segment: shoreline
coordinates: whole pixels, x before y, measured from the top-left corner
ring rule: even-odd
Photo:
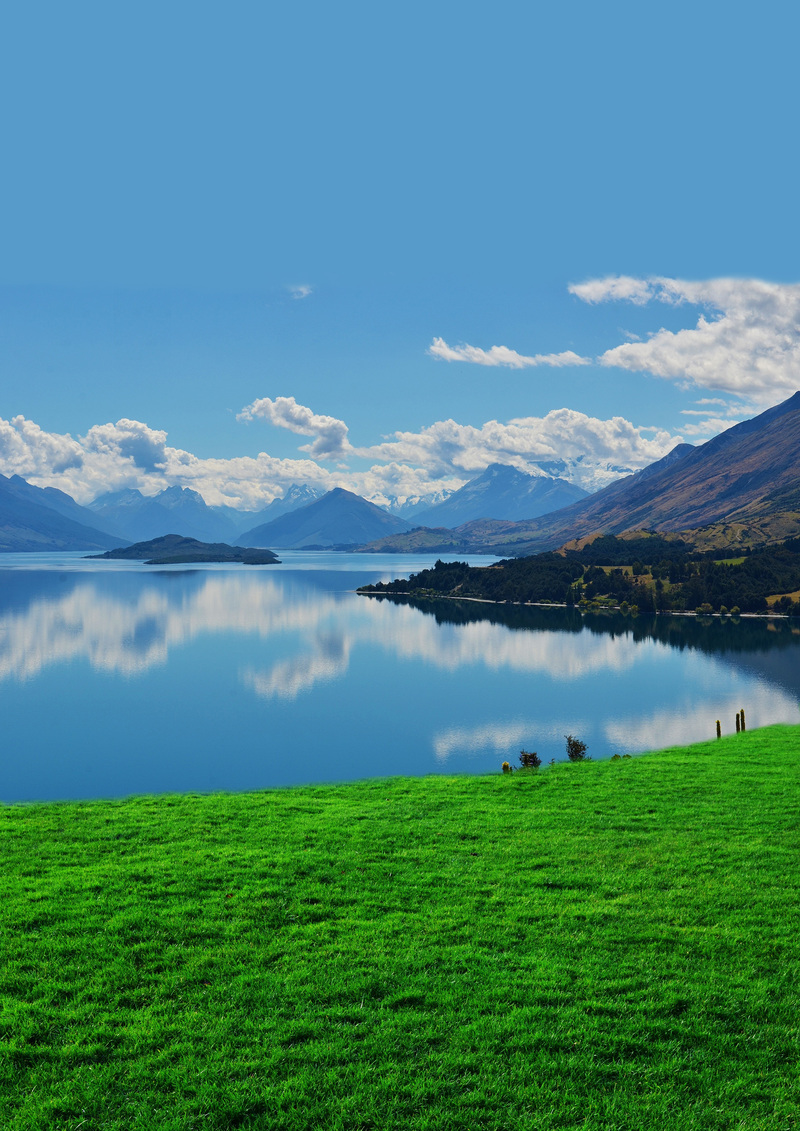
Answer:
[[[397,592],[387,592],[360,588],[352,591],[359,595],[374,597],[404,598],[414,600],[443,600],[466,601],[503,606],[572,609],[583,614],[589,612],[621,612],[621,606],[590,606],[584,607],[548,601],[515,601],[505,600],[499,601],[490,599],[450,594],[417,594]],[[729,612],[724,615],[718,612],[700,613],[690,610],[655,610],[647,613],[639,611],[635,614],[622,614],[635,616],[680,616],[702,618],[717,618],[723,620],[737,620],[745,618],[758,619],[800,619],[786,613],[765,613],[743,612],[733,615]]]

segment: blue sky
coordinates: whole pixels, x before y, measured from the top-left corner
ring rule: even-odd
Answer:
[[[640,467],[681,439],[697,442],[800,388],[796,127],[798,10],[794,4],[560,4],[436,4],[33,4],[8,6],[0,19],[3,170],[0,194],[0,471],[63,487],[84,502],[105,489],[136,485],[151,493],[170,483],[196,487],[211,501],[255,508],[296,480],[351,487],[379,500],[459,485],[494,459],[520,464],[557,455],[582,459],[597,486],[609,465]]]

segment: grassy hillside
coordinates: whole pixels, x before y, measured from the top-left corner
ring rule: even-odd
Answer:
[[[99,1128],[583,1129],[790,1128],[800,1123],[798,1049],[800,934],[800,727],[775,727],[693,747],[613,762],[569,764],[505,776],[378,780],[339,787],[300,788],[245,795],[172,796],[112,802],[0,808],[3,845],[1,1126],[14,1129]]]

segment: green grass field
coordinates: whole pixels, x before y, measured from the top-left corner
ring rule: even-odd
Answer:
[[[774,727],[705,744],[614,762],[566,764],[509,776],[397,779],[236,795],[142,797],[124,801],[2,807],[2,1004],[0,1126],[5,1129],[387,1129],[780,1129],[800,1126],[800,727]]]

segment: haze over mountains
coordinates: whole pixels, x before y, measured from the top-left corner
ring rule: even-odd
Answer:
[[[16,475],[9,478],[0,475],[0,552],[75,550],[105,550],[121,544],[119,538],[95,526],[93,513],[80,506],[69,496],[55,488],[38,488]]]
[[[136,542],[150,539],[174,532],[203,541],[232,541],[242,528],[231,517],[227,508],[210,508],[200,494],[188,488],[173,486],[152,497],[145,496],[137,489],[122,490],[101,495],[87,506],[97,517],[97,521],[126,540]]]

